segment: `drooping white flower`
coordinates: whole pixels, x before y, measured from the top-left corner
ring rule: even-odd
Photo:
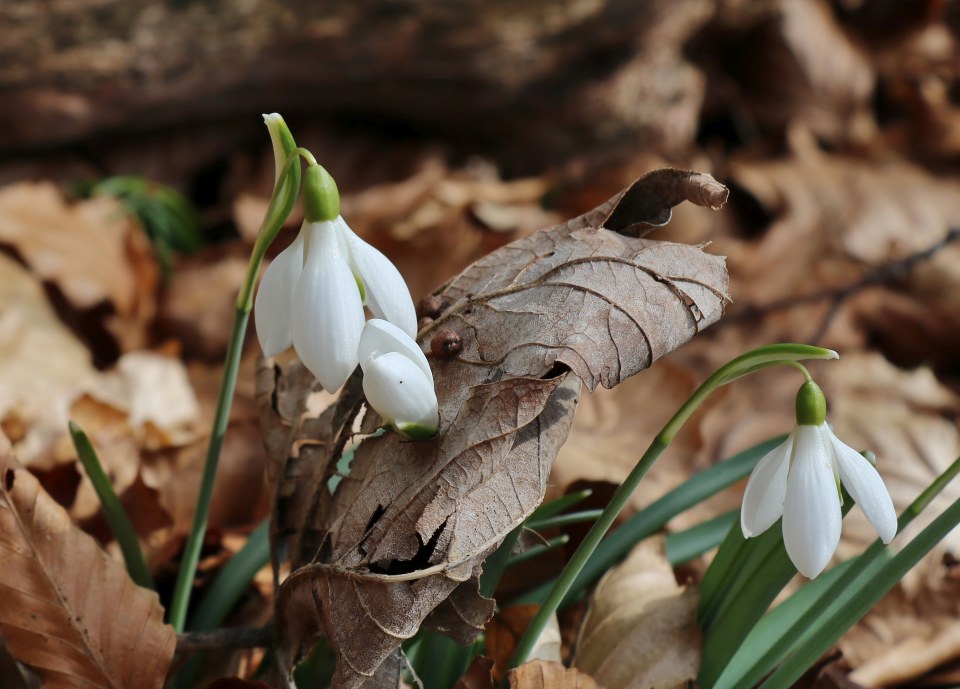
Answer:
[[[416,440],[426,439],[435,435],[439,426],[438,404],[431,370],[424,354],[416,342],[401,329],[383,319],[371,319],[364,327],[359,346],[360,365],[364,372],[363,389],[368,402],[382,417],[385,424]]]
[[[825,568],[839,543],[842,517],[839,483],[843,484],[874,527],[884,543],[890,543],[896,534],[897,518],[892,501],[875,467],[859,453],[840,441],[825,422],[826,405],[819,387],[809,381],[801,387],[797,397],[797,426],[783,443],[762,458],[752,472],[745,491],[741,513],[741,527],[745,537],[755,536],[767,530],[782,516],[783,537],[788,555],[801,574],[813,579]]]
[[[412,338],[416,333],[416,317],[412,298],[400,273],[384,255],[355,235],[339,215],[339,199],[333,179],[319,166],[310,166],[304,174],[304,201],[305,221],[296,240],[275,258],[264,274],[255,302],[256,330],[265,356],[273,356],[293,345],[302,361],[328,391],[336,392],[359,364],[358,347],[365,319],[364,304],[377,316],[391,321]]]

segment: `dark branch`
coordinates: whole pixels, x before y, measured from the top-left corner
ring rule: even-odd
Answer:
[[[904,278],[921,263],[931,258],[942,249],[960,238],[960,228],[951,228],[942,239],[926,249],[909,255],[899,260],[878,266],[853,283],[839,287],[807,294],[792,296],[761,305],[748,305],[740,312],[720,321],[715,327],[720,327],[741,321],[754,320],[773,312],[824,301],[833,302],[826,319],[827,323],[837,311],[842,303],[857,293],[868,287],[895,281]],[[825,328],[821,327],[821,334]]]
[[[228,628],[211,631],[197,632],[188,632],[178,635],[177,644],[177,654],[190,654],[198,652],[228,648],[245,648],[268,647],[273,645],[275,641],[275,629],[272,623],[263,627],[251,628]]]

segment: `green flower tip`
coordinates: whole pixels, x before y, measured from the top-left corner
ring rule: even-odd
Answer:
[[[826,414],[826,401],[821,389],[814,381],[808,381],[801,386],[796,397],[796,419],[798,425],[806,425],[819,426],[825,422]]]
[[[397,423],[396,430],[410,439],[416,441],[421,441],[428,440],[437,435],[439,429],[424,425],[415,423]]]
[[[340,214],[340,200],[338,190],[335,182],[331,175],[320,165],[309,165],[303,177],[303,205],[305,218],[308,222],[331,221],[336,219]]]

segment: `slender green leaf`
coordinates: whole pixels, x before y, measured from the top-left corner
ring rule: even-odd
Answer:
[[[667,535],[665,541],[666,556],[670,563],[675,566],[688,562],[696,558],[719,545],[728,532],[732,524],[736,523],[739,518],[739,508],[722,514],[709,520],[685,530]]]
[[[864,576],[859,576],[849,588],[853,594],[838,608],[820,616],[809,630],[806,640],[798,646],[780,668],[762,685],[764,689],[787,689],[852,626],[868,612],[926,554],[960,523],[960,499],[958,499],[917,536],[877,571],[869,573],[869,579]]]
[[[526,527],[531,530],[537,531],[582,523],[596,520],[602,512],[601,508],[551,516],[535,520],[528,520]]]
[[[576,580],[566,601],[570,603],[582,597],[588,588],[610,568],[623,559],[637,543],[661,530],[672,518],[711,497],[749,474],[758,461],[766,454],[784,441],[787,436],[779,436],[752,447],[699,473],[628,519],[602,542]]]
[[[547,541],[546,543],[534,546],[520,553],[512,555],[507,565],[509,567],[522,563],[562,546],[569,542],[570,538],[568,534],[563,534]]]
[[[121,550],[130,577],[139,586],[152,590],[154,586],[152,577],[139,545],[135,531],[123,506],[113,489],[111,482],[104,471],[97,455],[88,437],[78,425],[70,420],[69,431],[79,459],[97,494],[107,522]]]

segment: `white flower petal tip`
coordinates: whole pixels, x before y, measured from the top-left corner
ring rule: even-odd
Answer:
[[[872,524],[883,542],[888,543],[896,536],[897,518],[891,498],[874,466],[860,454],[840,441],[825,423],[817,425],[798,425],[787,440],[762,458],[752,472],[745,491],[741,515],[741,530],[746,538],[758,535],[772,526],[781,515],[784,542],[788,555],[800,573],[812,580],[826,568],[839,543],[842,524],[841,501],[838,480],[846,488]]]
[[[363,388],[368,404],[383,417],[384,425],[395,429],[414,440],[425,440],[436,435],[439,425],[438,403],[431,375],[425,373],[415,355],[411,356],[410,347],[419,350],[414,342],[404,343],[389,351],[378,351],[371,347],[371,341],[381,344],[389,342],[381,326],[375,325],[365,330],[366,338],[361,349],[367,354],[359,361],[364,373]]]
[[[826,350],[829,352],[829,356],[825,358],[828,360],[832,360],[839,359],[840,357],[839,353],[834,350]]]
[[[351,267],[362,284],[364,295],[364,302],[375,316],[393,323],[411,337],[415,337],[417,330],[416,310],[411,296],[403,278],[397,269],[387,257],[353,232],[342,218],[338,217],[336,221],[342,245],[347,247]]]
[[[897,516],[892,500],[876,468],[862,455],[839,440],[829,427],[825,425],[820,429],[834,451],[841,481],[876,530],[882,542],[888,545],[897,534]]]

